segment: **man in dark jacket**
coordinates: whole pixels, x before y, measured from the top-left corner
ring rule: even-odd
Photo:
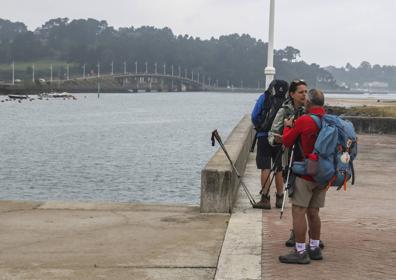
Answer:
[[[260,96],[256,103],[251,115],[252,121],[257,131],[257,149],[256,160],[257,168],[261,170],[261,182],[262,192],[261,200],[253,206],[254,208],[267,209],[271,209],[270,198],[268,194],[270,185],[270,180],[268,180],[271,172],[271,163],[273,163],[275,167],[275,183],[277,192],[276,195],[276,207],[281,208],[283,197],[283,183],[281,159],[282,152],[281,149],[281,145],[275,146],[271,146],[268,141],[268,132],[277,113],[285,100],[288,89],[288,82],[281,80],[273,80],[265,92],[265,93]]]
[[[279,257],[280,262],[289,263],[308,264],[311,260],[322,260],[322,254],[319,245],[320,240],[321,222],[319,215],[319,209],[324,207],[325,197],[326,193],[323,187],[316,183],[311,176],[302,176],[296,178],[293,195],[291,199],[292,205],[293,227],[296,240],[295,250],[293,253]],[[301,141],[300,143],[305,157],[307,157],[313,152],[319,129],[314,120],[310,114],[314,114],[320,118],[325,114],[324,106],[324,97],[323,92],[312,88],[308,93],[305,103],[307,113],[299,118],[293,123],[293,121],[286,119],[284,123],[285,125],[283,137],[283,143],[286,147],[299,146],[297,141]],[[309,247],[306,248],[305,238],[307,231],[307,219],[308,221],[310,236]],[[303,159],[293,159],[298,161]]]

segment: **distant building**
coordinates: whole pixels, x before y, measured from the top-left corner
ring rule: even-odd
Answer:
[[[367,82],[363,84],[364,89],[365,88],[374,89],[387,89],[389,88],[389,84],[384,82],[374,81],[372,82]]]

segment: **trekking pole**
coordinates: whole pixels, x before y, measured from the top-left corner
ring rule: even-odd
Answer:
[[[287,196],[288,198],[288,184],[290,176],[291,168],[292,163],[294,154],[295,145],[293,145],[291,154],[288,166],[288,171],[286,181],[284,185],[284,194],[283,198],[281,211],[280,214],[280,219],[282,219],[286,198]]]
[[[244,183],[239,173],[231,159],[223,143],[221,138],[216,129],[212,133],[211,139],[213,147],[215,144],[215,138],[224,152],[230,163],[237,176],[240,181],[240,183],[242,186],[252,206],[255,204],[256,204],[256,202],[247,187]]]
[[[276,163],[281,155],[283,154],[283,150],[281,149],[280,149],[277,154],[270,170],[270,172],[267,177],[264,183],[264,187],[261,189],[260,194],[262,194],[268,180],[271,174],[272,171],[273,173],[272,178],[271,178],[268,189],[267,188],[266,196],[268,195],[270,188],[271,185],[275,177],[276,172],[274,172],[276,168]]]
[[[254,151],[255,146],[257,141],[257,136],[258,132],[256,131],[252,144],[251,149],[250,147],[250,152],[253,153]]]

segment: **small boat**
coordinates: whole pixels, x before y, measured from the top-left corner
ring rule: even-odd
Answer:
[[[68,98],[77,99],[74,96],[66,92],[62,92],[64,93],[51,93],[47,95],[48,97],[57,98]]]
[[[28,95],[9,95],[7,96],[11,99],[16,99],[20,100],[23,99],[27,99],[29,98]]]

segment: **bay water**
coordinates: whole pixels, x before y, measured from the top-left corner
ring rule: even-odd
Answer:
[[[250,114],[259,93],[245,93],[183,92],[175,93],[101,94],[99,99],[96,94],[76,94],[77,100],[60,100],[62,99],[11,101],[0,103],[0,200],[22,200],[45,201],[51,200],[74,201],[141,202],[199,204],[200,192],[200,172],[210,158],[219,147],[212,147],[210,140],[212,130],[217,128],[224,141],[243,115]],[[359,98],[396,100],[396,94],[373,95],[349,94],[329,94],[327,98]],[[7,97],[0,97],[1,101]]]
[[[199,204],[201,170],[219,146],[212,147],[210,140],[212,130],[217,128],[224,140],[242,117],[251,110],[259,94],[240,93],[185,92],[175,93],[101,94],[99,99],[96,94],[76,94],[77,100],[62,100],[58,99],[4,102],[0,103],[0,200],[22,200],[45,201],[49,200],[78,201],[147,202]]]

